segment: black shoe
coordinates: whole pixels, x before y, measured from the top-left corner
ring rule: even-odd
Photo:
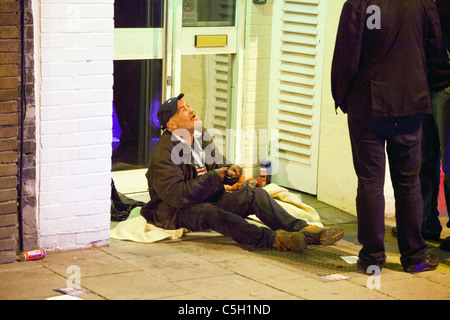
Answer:
[[[442,250],[446,251],[450,251],[450,236],[442,240],[440,247]]]
[[[344,235],[344,230],[340,228],[332,227],[320,227],[313,225],[309,225],[298,232],[304,234],[307,240],[308,244],[312,244],[329,245],[333,244],[342,239]]]
[[[404,265],[404,270],[409,273],[418,273],[427,271],[431,271],[436,269],[439,263],[439,261],[437,257],[431,256],[427,256],[425,260],[426,261],[421,262],[421,263],[405,267]]]
[[[438,241],[440,238],[440,233],[426,233],[422,232],[422,237],[426,240],[434,241]],[[399,236],[398,235],[398,231],[397,227],[393,227],[391,231],[392,235],[395,237]]]
[[[382,269],[385,265],[385,262],[384,262],[380,264],[369,263],[365,262],[360,259],[358,259],[357,262],[357,267],[365,272],[365,273],[370,274],[374,274],[374,272],[377,276],[378,270],[380,274]]]
[[[391,230],[392,235],[395,237],[397,237],[398,233],[397,227],[393,227]]]
[[[428,233],[422,232],[422,235],[425,240],[436,241],[440,240],[440,232],[438,233]]]

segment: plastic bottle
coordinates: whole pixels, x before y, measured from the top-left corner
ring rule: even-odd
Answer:
[[[258,186],[259,188],[263,188],[267,183],[267,168],[263,167],[262,166],[259,170],[258,181]]]
[[[266,169],[266,184],[270,184],[271,182],[271,162],[269,161],[262,161],[261,163],[261,167]]]

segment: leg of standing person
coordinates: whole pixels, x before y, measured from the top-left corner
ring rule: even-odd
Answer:
[[[359,254],[360,266],[365,269],[373,264],[382,269],[386,259],[384,243],[385,228],[384,219],[385,202],[384,193],[385,169],[385,138],[377,134],[376,130],[369,119],[358,119],[348,115],[348,123],[355,171],[358,178],[358,184],[356,200],[356,204],[358,223],[358,240],[362,246]]]
[[[444,194],[446,205],[447,211],[447,215],[450,217],[450,176],[449,174],[444,174]],[[449,227],[450,229],[450,218],[449,221],[447,223],[447,227]]]
[[[422,122],[422,128],[423,134],[421,144],[421,148],[422,162],[420,172],[421,193],[423,201],[423,211],[422,234],[425,239],[432,240],[439,240],[442,229],[439,219],[438,202],[440,179],[440,145],[438,132],[433,115],[423,115]]]
[[[447,214],[449,214],[450,198],[450,93],[449,88],[440,92],[436,92],[432,94],[434,108],[433,113],[438,131],[441,147],[441,155],[442,169],[445,175],[444,182],[444,190],[447,209]],[[442,242],[440,248],[446,251],[450,251],[450,237],[446,237]],[[450,228],[450,219],[447,224],[447,227]]]
[[[445,174],[444,179],[444,187],[445,199],[447,210],[447,214],[449,218],[450,216],[450,176],[449,174]],[[442,240],[440,247],[441,249],[446,251],[450,251],[450,236]],[[450,218],[447,223],[447,227],[450,228]]]
[[[433,114],[436,124],[438,130],[441,147],[441,151],[442,169],[446,175],[450,175],[450,93],[448,89],[432,93],[433,107]]]
[[[401,256],[400,260],[405,270],[413,265],[417,265],[425,261],[426,248],[426,244],[421,234],[421,228],[423,216],[423,201],[421,195],[421,190],[419,174],[421,165],[421,144],[422,136],[421,115],[417,116],[395,118],[386,130],[388,134],[387,143],[387,150],[389,161],[392,182],[394,190],[396,219],[398,231],[398,243]]]

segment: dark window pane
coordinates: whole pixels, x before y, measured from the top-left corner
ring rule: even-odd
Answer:
[[[226,26],[235,26],[235,18],[236,0],[183,0],[183,27],[203,27]]]
[[[115,60],[114,65],[113,130],[113,170],[134,169],[137,167],[146,167],[150,152],[155,142],[161,133],[158,124],[153,121],[154,115],[159,108],[161,103],[162,87],[162,60]]]
[[[162,28],[163,26],[164,0],[115,0],[114,6],[115,8],[115,28]]]

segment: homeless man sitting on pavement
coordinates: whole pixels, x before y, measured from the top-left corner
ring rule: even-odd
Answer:
[[[308,244],[318,244],[331,245],[343,238],[344,231],[339,228],[324,228],[309,224],[304,220],[295,218],[282,208],[264,189],[247,187],[233,192],[226,191],[224,185],[232,185],[239,180],[242,172],[240,166],[228,164],[218,152],[207,131],[202,128],[194,110],[190,108],[183,99],[183,93],[164,102],[157,114],[163,132],[151,155],[148,170],[146,175],[151,199],[143,208],[141,213],[148,222],[165,229],[185,228],[191,231],[202,231],[211,229],[243,245],[251,245],[258,248],[273,247],[279,250],[302,252]],[[259,227],[246,221],[245,217],[254,214],[269,228]]]

